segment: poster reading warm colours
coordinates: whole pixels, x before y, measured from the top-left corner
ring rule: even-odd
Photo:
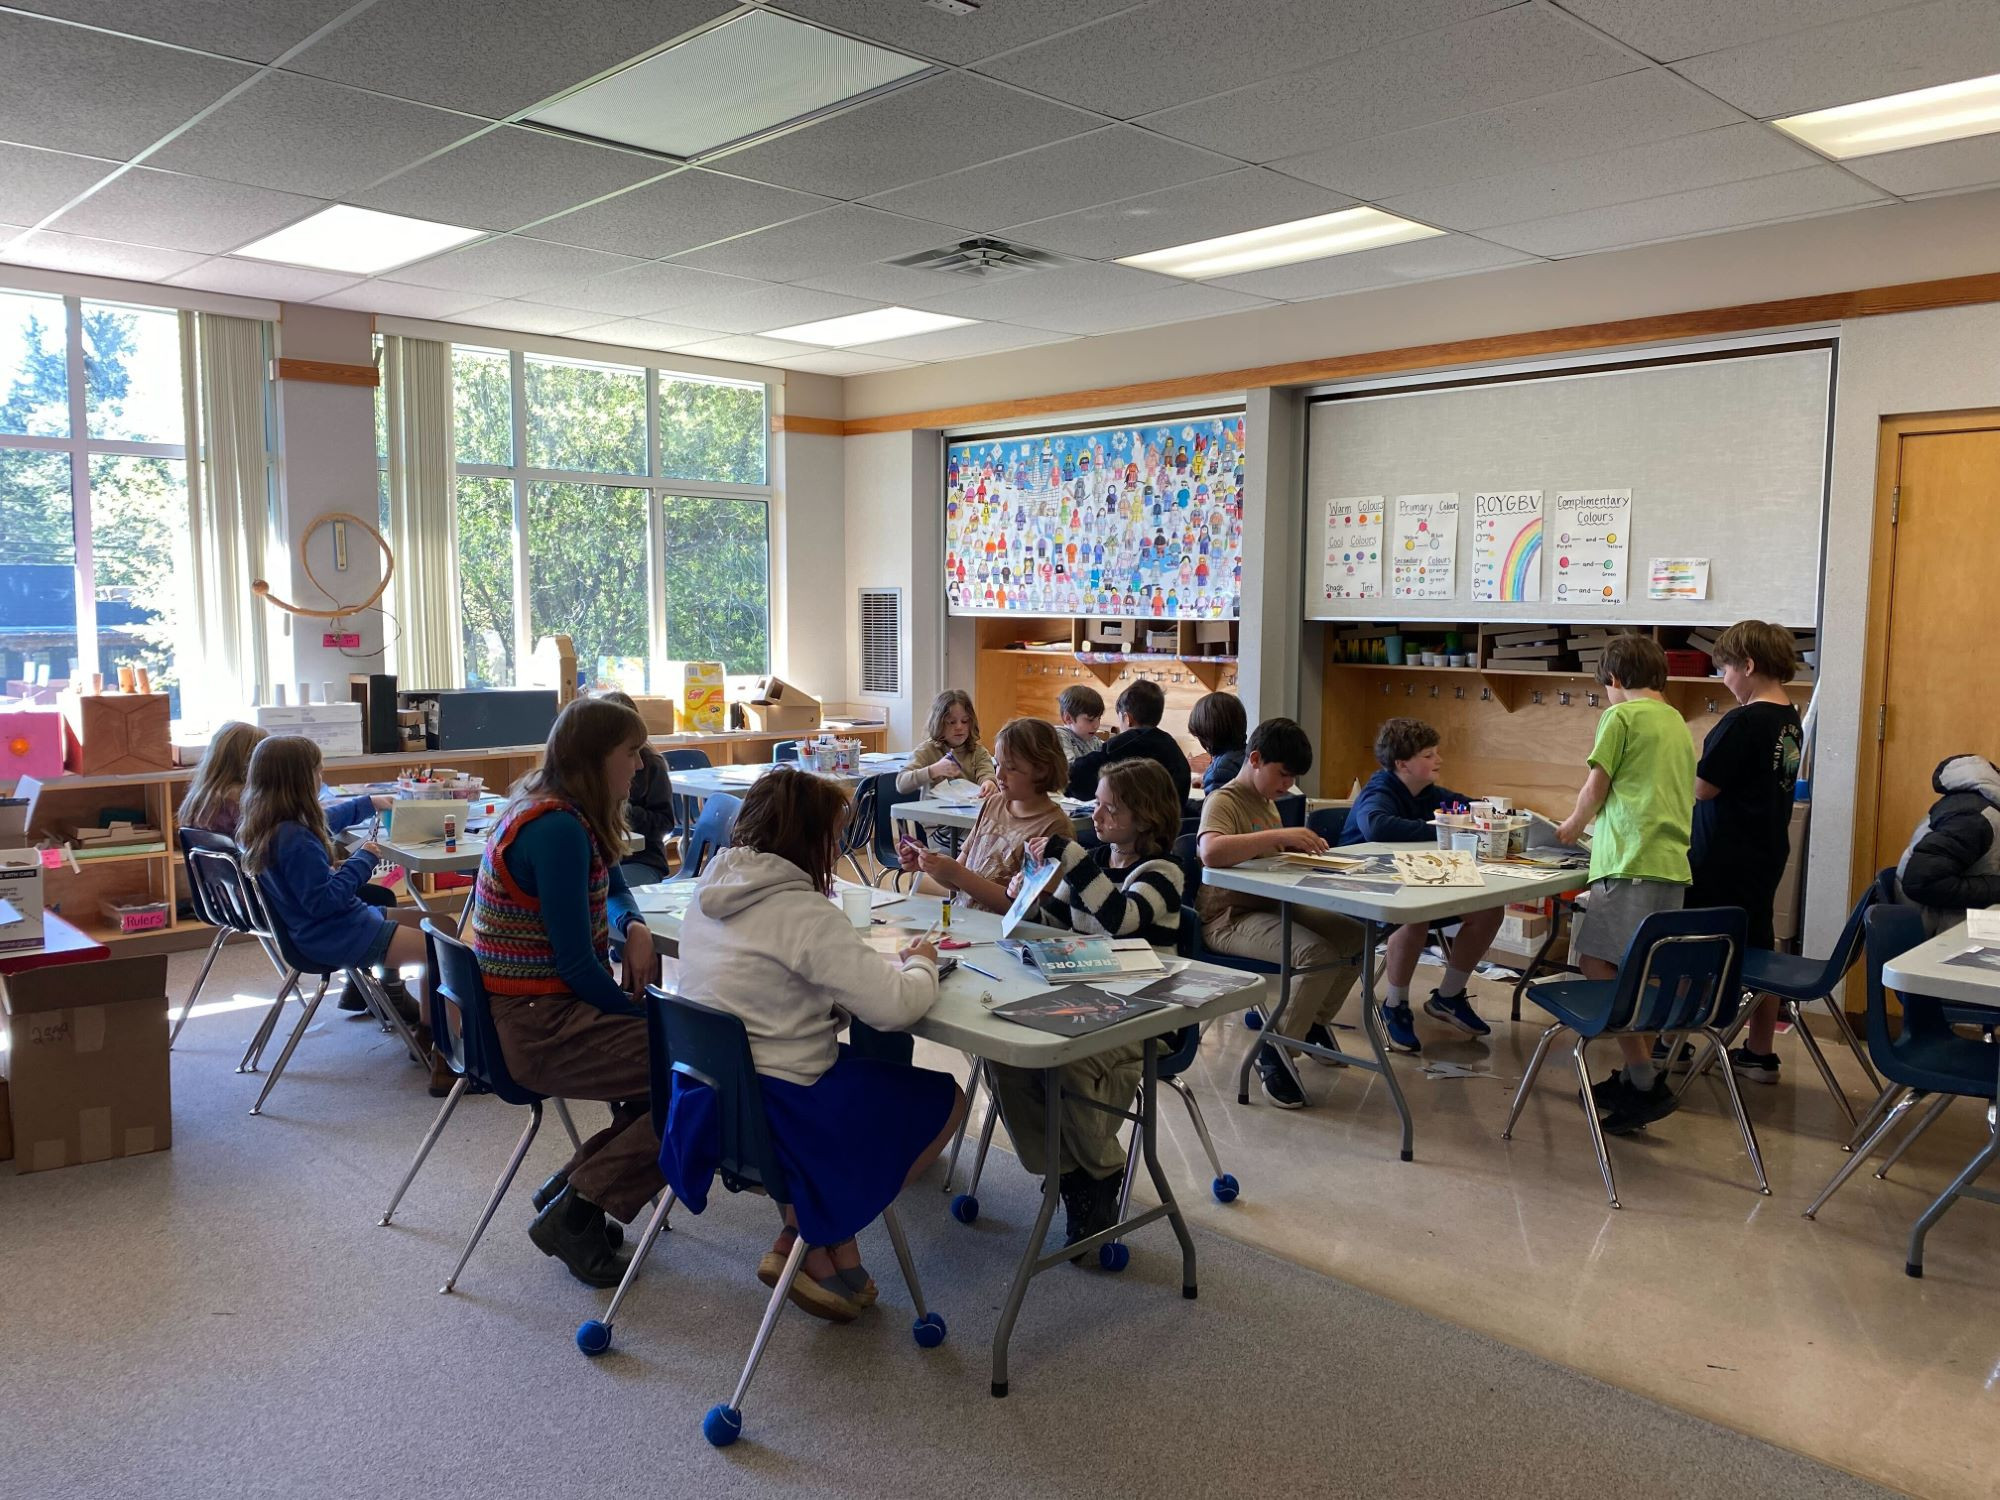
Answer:
[[[1383,496],[1329,498],[1322,504],[1324,556],[1322,571],[1322,602],[1375,598],[1382,594],[1382,566],[1384,523]]]
[[[950,614],[1119,615],[1193,619],[1235,619],[1240,609],[1244,416],[1233,414],[1035,435],[1021,435],[951,444],[946,453],[945,578]]]

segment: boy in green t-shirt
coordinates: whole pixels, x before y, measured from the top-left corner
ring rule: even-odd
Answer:
[[[1644,918],[1656,912],[1681,909],[1691,878],[1689,855],[1695,772],[1692,738],[1679,712],[1663,700],[1668,668],[1662,648],[1649,637],[1625,635],[1608,642],[1596,676],[1613,702],[1599,720],[1588,776],[1573,811],[1557,832],[1563,843],[1575,844],[1595,816],[1590,865],[1590,897],[1572,944],[1572,953],[1587,980],[1614,980],[1627,945]],[[1603,1113],[1606,1134],[1628,1134],[1673,1112],[1679,1104],[1652,1054],[1650,1037],[1623,1035],[1617,1037],[1626,1067],[1592,1087],[1592,1105]]]

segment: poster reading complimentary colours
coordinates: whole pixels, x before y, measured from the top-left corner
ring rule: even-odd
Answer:
[[[1125,423],[1082,431],[1001,437],[951,444],[946,452],[945,579],[950,614],[1120,615],[1194,619],[1237,619],[1240,610],[1244,431],[1242,413],[1187,419]]]
[[[1537,602],[1541,597],[1543,534],[1543,496],[1540,490],[1505,492],[1479,492],[1474,494],[1474,538],[1472,576],[1473,602]]]

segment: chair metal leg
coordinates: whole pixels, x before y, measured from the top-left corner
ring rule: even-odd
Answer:
[[[599,1322],[604,1326],[606,1346],[618,1311],[640,1272],[664,1226],[677,1198],[670,1187],[659,1199],[647,1222],[611,1301]]]
[[[1583,1111],[1610,1205],[1614,1210],[1622,1207],[1616,1195],[1615,1182],[1602,1129],[1590,1096],[1591,1081],[1588,1074],[1586,1052],[1589,1038],[1579,1036],[1573,1050],[1573,1055],[1582,1095]]]
[[[882,1222],[889,1235],[900,1271],[912,1298],[914,1310],[919,1321],[928,1315],[919,1279],[904,1231],[892,1203],[883,1210]]]
[[[254,1072],[261,1061],[261,1054],[274,1030],[283,1006],[302,976],[301,971],[287,968],[282,974],[282,983],[275,999],[261,1020],[258,1028],[248,1043],[236,1069],[237,1073]]]
[[[1521,1005],[1525,990],[1539,971],[1548,954],[1555,944],[1561,926],[1560,915],[1558,911],[1542,944],[1512,988],[1510,1019],[1515,1022],[1521,1021]]]
[[[1176,1076],[1165,1081],[1182,1099],[1212,1168],[1213,1175],[1218,1178],[1224,1175],[1222,1165],[1206,1124],[1204,1115],[1196,1096],[1181,1077]]]
[[[1906,1274],[1916,1278],[1922,1275],[1923,1250],[1926,1237],[1932,1227],[1962,1194],[1966,1193],[2000,1153],[2000,1128],[1990,1133],[1988,1142],[1968,1163],[1942,1194],[1927,1208],[1913,1226],[1906,1255]],[[1981,1193],[1989,1201],[1993,1200],[1991,1193]]]
[[[1502,1136],[1502,1140],[1511,1140],[1514,1126],[1545,1059],[1554,1038],[1563,1028],[1560,1022],[1546,1028],[1517,1089]],[[1586,1100],[1588,1095],[1586,1079]]]
[[[1866,1050],[1855,1033],[1844,1009],[1835,997],[1829,995],[1824,997],[1826,1005],[1835,1022],[1837,1028],[1871,1085],[1880,1090],[1884,1084]]]
[[[788,1298],[789,1289],[808,1248],[803,1237],[797,1237],[769,1299],[747,1360],[728,1406],[740,1418],[743,1402],[768,1343],[776,1322]]]
[[[1957,1096],[1946,1093],[1936,1096],[1873,1174],[1877,1180],[1885,1180],[1889,1170],[1907,1151],[1910,1147],[1942,1114]]]
[[[1814,1219],[1821,1208],[1861,1166],[1901,1120],[1910,1107],[1924,1095],[1913,1089],[1903,1089],[1894,1106],[1869,1135],[1865,1141],[1850,1154],[1830,1181],[1804,1212],[1805,1219]]]
[[[1767,1197],[1771,1194],[1753,1126],[1744,1108],[1740,1087],[1733,1070],[1726,1061],[1727,1047],[1722,1035],[1711,1028],[1703,1033],[1712,1041],[1716,1055],[1725,1059],[1720,1069],[1756,1178],[1759,1192]]]
[[[1900,1086],[1892,1084],[1882,1088],[1874,1102],[1858,1123],[1854,1131],[1843,1145],[1842,1150],[1852,1153],[1877,1125],[1883,1112],[1887,1110],[1903,1090]]]
[[[318,1006],[323,999],[328,987],[327,978],[323,976],[312,1000],[305,1007],[273,1069],[266,1079],[258,1098],[249,1112],[253,1116],[260,1115],[264,1104],[285,1070],[290,1058],[309,1027]]]
[[[542,1122],[542,1108],[539,1101],[530,1106],[531,1119],[517,1141],[515,1148],[454,1268],[440,1289],[440,1295],[453,1292],[458,1279],[516,1174]]]
[[[581,1149],[581,1139],[567,1107],[567,1102],[558,1096],[552,1100],[557,1115],[563,1126],[571,1143],[573,1152]]]
[[[1814,1064],[1831,1096],[1846,1116],[1852,1130],[1858,1123],[1858,1118],[1851,1102],[1837,1079],[1805,1020],[1802,1007],[1796,1002],[1786,1000],[1784,1009],[1799,1035],[1803,1047]]]
[[[390,1002],[386,991],[374,975],[361,968],[350,968],[343,971],[348,984],[354,987],[385,1030],[397,1036],[413,1061],[420,1066],[427,1066],[428,1060],[417,1042],[413,1029]]]
[[[228,928],[218,928],[208,948],[199,972],[181,1008],[170,1033],[169,1050],[173,1049],[224,943],[229,935]]]
[[[984,1165],[987,1158],[999,1113],[998,1108],[997,1092],[989,1081],[989,1101],[987,1113],[983,1122],[972,1166],[971,1175],[965,1190],[968,1195],[976,1196]],[[1049,1144],[1051,1154],[1058,1154],[1060,1142],[1052,1140]]]
[[[950,1194],[956,1168],[979,1087],[986,1075],[986,1064],[984,1059],[974,1059],[966,1087],[967,1108],[961,1116],[949,1153],[942,1188],[943,1193]]]
[[[469,1080],[461,1074],[456,1080],[445,1102],[422,1141],[415,1157],[378,1221],[378,1226],[390,1225],[393,1214],[427,1158],[467,1088]]]

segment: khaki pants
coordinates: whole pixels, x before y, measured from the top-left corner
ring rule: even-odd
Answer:
[[[1341,966],[1292,977],[1289,1001],[1276,1033],[1298,1039],[1314,1024],[1330,1024],[1357,983],[1363,940],[1362,924],[1337,914],[1294,906],[1291,959],[1295,968],[1337,963]],[[1204,928],[1204,941],[1213,951],[1279,963],[1283,957],[1282,918],[1278,911],[1236,909]]]
[[[523,1087],[552,1097],[602,1101],[612,1106],[612,1123],[584,1141],[565,1167],[576,1194],[622,1221],[630,1221],[665,1184],[658,1167],[660,1144],[650,1119],[650,1080],[645,1019],[609,1014],[566,993],[531,997],[496,996],[491,1008],[508,1070]]]
[[[1134,1043],[1067,1064],[1059,1071],[1063,1096],[1059,1173],[1080,1166],[1096,1179],[1122,1174],[1127,1156],[1119,1138],[1124,1121],[1082,1101],[1093,1100],[1122,1111],[1132,1108],[1143,1072],[1143,1043]],[[1041,1071],[995,1064],[991,1067],[1003,1119],[1022,1165],[1035,1174],[1048,1172],[1047,1098]]]

